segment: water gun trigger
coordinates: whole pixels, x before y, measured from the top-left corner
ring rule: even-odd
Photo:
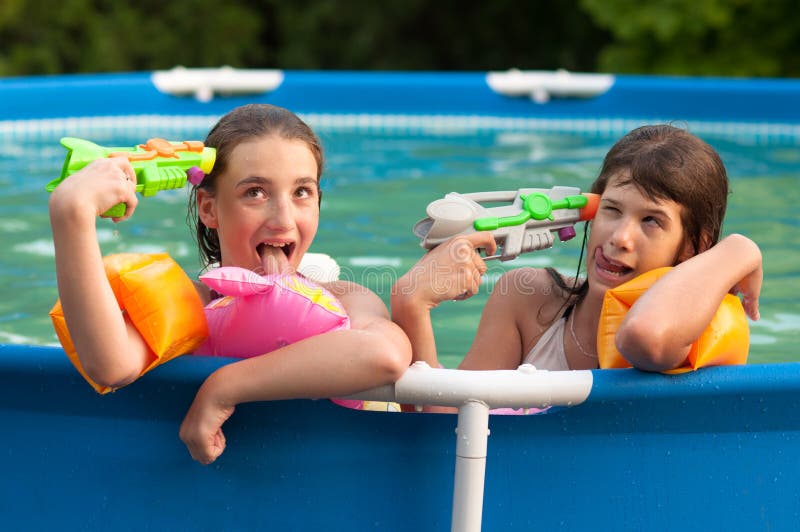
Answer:
[[[103,217],[115,219],[123,217],[127,211],[127,205],[124,203],[119,203],[112,207],[100,215]]]
[[[479,254],[484,261],[495,260],[499,259],[500,261],[510,260],[506,258],[504,260],[504,255],[500,252],[502,248],[501,246],[498,246],[494,255],[488,255],[486,248],[478,248],[477,250]]]

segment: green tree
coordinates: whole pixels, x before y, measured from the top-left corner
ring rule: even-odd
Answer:
[[[194,0],[187,2],[148,0],[130,3],[113,0],[2,0],[0,11],[0,75],[17,75],[162,69],[177,65],[192,66],[249,66],[264,59],[260,41],[263,20],[241,1],[226,0],[224,10],[217,0]]]
[[[595,66],[595,53],[599,44],[608,41],[608,33],[595,26],[587,15],[579,9],[578,0],[544,0],[530,1],[508,0],[413,0],[391,1],[357,0],[297,0],[274,9],[278,17],[279,44],[274,54],[274,63],[285,68],[416,70],[493,70],[510,68],[592,70]]]
[[[167,68],[177,65],[312,69],[459,70],[487,70],[511,68],[593,70],[598,43],[609,40],[606,31],[598,29],[578,7],[578,0],[494,1],[462,0],[297,0],[290,2],[279,0],[192,0],[121,2],[115,0],[1,0],[0,13],[0,75],[43,74],[78,72],[150,70]]]
[[[598,57],[599,70],[612,72],[703,75],[746,76],[800,76],[800,18],[796,17],[797,5],[793,0],[664,0],[650,2],[640,2],[632,0],[581,0],[581,5],[598,26],[608,29],[614,37],[614,42],[603,47]]]
[[[0,75],[153,70],[181,65],[191,67],[231,65],[246,68],[404,70],[447,70],[558,69],[635,73],[758,76],[800,76],[800,22],[794,0],[655,0],[651,2],[628,0],[296,0],[142,0],[133,3],[116,0],[0,0]]]

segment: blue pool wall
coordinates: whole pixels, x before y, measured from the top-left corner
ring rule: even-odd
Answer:
[[[152,73],[133,73],[6,78],[0,80],[0,100],[5,103],[0,120],[22,120],[79,116],[110,116],[124,114],[199,114],[220,115],[241,104],[257,102],[275,104],[303,113],[364,114],[412,114],[481,115],[562,119],[599,119],[737,121],[748,123],[800,124],[800,80],[628,76],[619,74],[608,92],[589,98],[554,98],[546,103],[537,103],[526,97],[510,97],[497,94],[490,89],[484,72],[447,73],[393,72],[340,72],[284,71],[284,80],[276,90],[267,93],[215,98],[208,102],[200,102],[192,96],[175,96],[159,92],[152,82]]]
[[[185,356],[151,372],[132,385],[107,396],[97,395],[79,376],[59,348],[0,345],[0,418],[5,428],[0,453],[0,512],[7,530],[95,529],[134,530],[351,530],[436,531],[449,529],[456,443],[454,415],[363,412],[340,408],[325,400],[294,400],[241,405],[224,427],[228,449],[212,466],[194,463],[178,437],[179,424],[205,376],[229,360]],[[710,368],[676,377],[629,370],[594,371],[594,387],[586,403],[536,416],[491,416],[482,530],[791,530],[800,518],[800,393],[800,363]]]

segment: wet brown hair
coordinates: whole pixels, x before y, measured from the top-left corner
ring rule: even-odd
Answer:
[[[321,144],[317,136],[307,124],[291,111],[280,107],[266,104],[249,104],[234,109],[222,117],[210,131],[204,142],[205,145],[216,149],[216,160],[212,172],[207,175],[199,185],[192,187],[187,218],[188,223],[195,228],[196,237],[204,268],[221,261],[221,251],[217,231],[205,226],[198,216],[196,195],[198,187],[215,197],[217,178],[225,172],[232,152],[241,143],[264,137],[273,136],[288,140],[299,140],[305,142],[312,153],[317,163],[317,178],[318,196],[321,203],[322,194],[318,187],[323,170],[324,158]]]
[[[684,242],[691,244],[694,254],[704,251],[714,245],[719,239],[722,224],[726,211],[728,191],[728,177],[724,166],[717,152],[703,140],[685,130],[669,125],[651,125],[638,128],[628,133],[613,146],[606,156],[599,176],[592,185],[591,192],[602,193],[612,177],[622,177],[618,184],[633,184],[650,200],[670,200],[682,206],[681,219],[684,230]]]

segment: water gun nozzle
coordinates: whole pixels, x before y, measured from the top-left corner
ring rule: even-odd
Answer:
[[[580,209],[580,221],[586,221],[591,220],[595,217],[597,210],[599,206],[600,196],[599,194],[591,193],[582,193],[587,199],[587,204]]]

